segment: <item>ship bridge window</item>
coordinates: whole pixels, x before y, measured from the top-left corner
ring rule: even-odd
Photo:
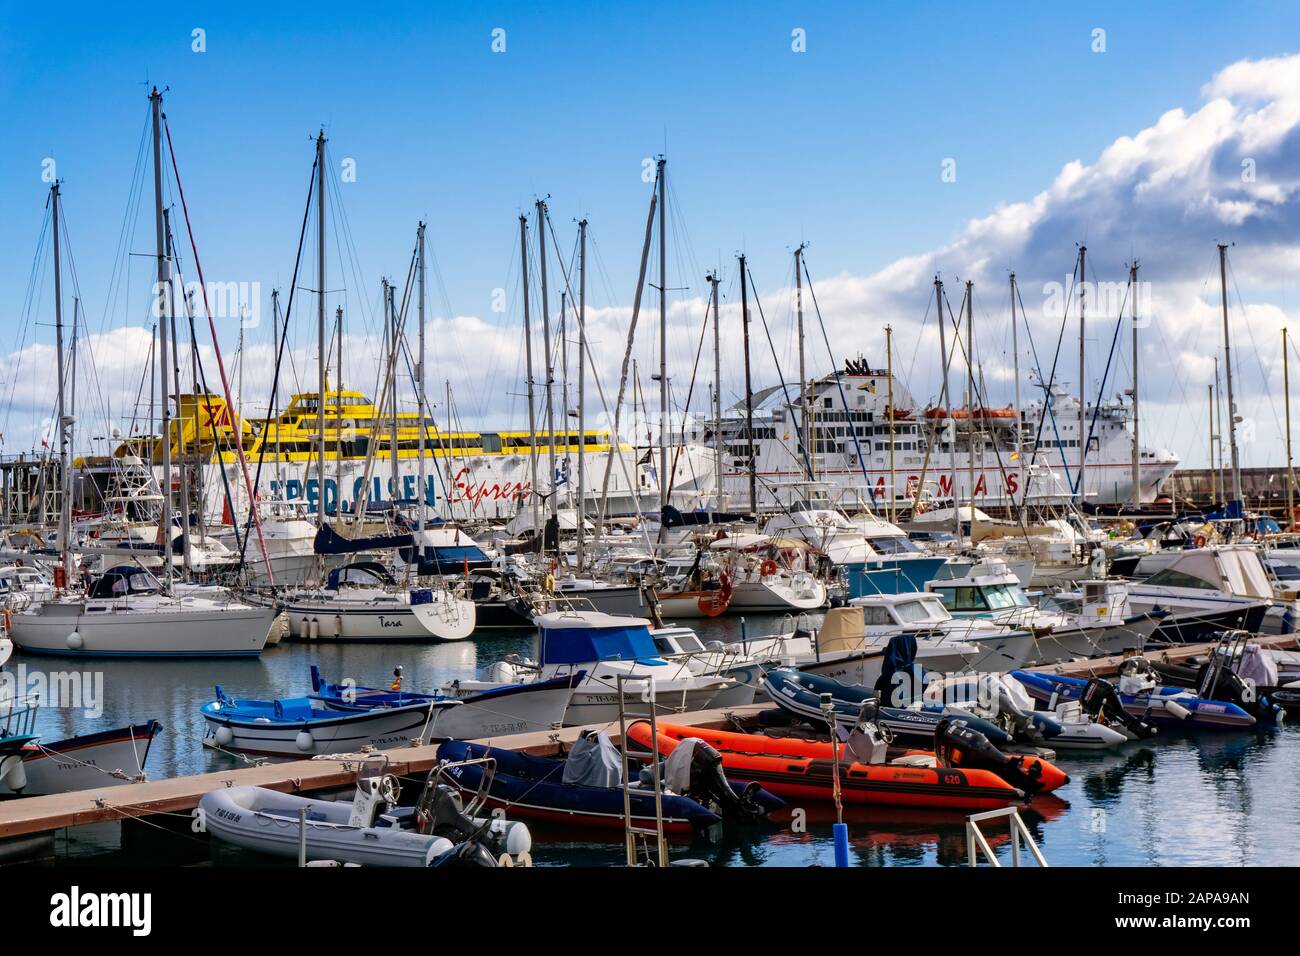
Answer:
[[[502,451],[502,439],[497,433],[483,433],[481,437],[482,448],[484,452],[491,453],[498,453]]]

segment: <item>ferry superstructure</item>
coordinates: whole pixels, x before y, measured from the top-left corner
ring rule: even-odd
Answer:
[[[983,508],[1080,500],[1075,488],[1080,454],[1079,399],[1058,389],[1039,389],[1046,397],[1016,408],[922,408],[895,375],[891,386],[889,373],[858,360],[847,362],[842,370],[808,382],[807,450],[801,436],[801,389],[797,383],[767,387],[753,394],[753,442],[746,441],[746,409],[744,400],[727,410],[718,429],[709,421],[692,422],[682,433],[686,442],[713,446],[720,468],[724,507],[749,508],[751,453],[759,511],[787,507],[806,496],[809,484],[849,513],[870,507],[884,514],[891,501],[902,512],[919,499],[923,505],[957,498]],[[1085,406],[1083,433],[1089,436],[1082,498],[1090,503],[1126,503],[1133,500],[1131,406],[1121,401],[1105,401]],[[1151,501],[1180,461],[1171,450],[1142,446],[1139,467],[1141,501]],[[889,394],[894,397],[892,468],[891,472]]]
[[[422,493],[430,514],[453,520],[512,518],[533,493],[531,452],[535,449],[542,496],[560,495],[566,505],[576,504],[577,457],[581,446],[586,459],[588,510],[595,513],[607,463],[613,457],[604,509],[609,517],[656,510],[660,491],[653,461],[603,430],[556,432],[552,471],[551,437],[542,430],[533,441],[528,431],[449,431],[428,417],[424,423],[425,486]],[[261,419],[241,417],[217,394],[182,394],[170,431],[172,460],[201,499],[208,514],[223,514],[227,486],[237,509],[246,508],[247,500],[235,446],[239,442],[261,499],[311,514],[317,512],[322,496],[317,471],[322,428],[318,393],[295,393],[281,414]],[[363,392],[341,389],[324,393],[324,506],[327,513],[398,502],[411,503],[419,500],[421,425],[418,413],[383,413]],[[111,456],[79,458],[74,467],[84,476],[82,510],[103,511],[116,474],[140,461],[161,478],[162,441],[152,434],[124,439]],[[695,509],[714,489],[713,451],[702,445],[688,445],[670,455],[673,471],[670,502],[681,509]]]

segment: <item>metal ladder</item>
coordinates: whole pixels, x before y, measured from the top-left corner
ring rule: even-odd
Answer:
[[[981,822],[1006,817],[1010,822],[1012,867],[1021,867],[1021,840],[1039,865],[1045,869],[1049,865],[1015,807],[1007,807],[974,814],[967,817],[966,828],[968,856],[968,866],[975,867],[979,865],[979,853],[983,854],[991,866],[1000,868],[1001,865],[979,826]]]
[[[657,739],[656,698],[653,678],[639,679],[649,692],[650,714],[627,713],[624,692],[624,675],[618,674],[615,679],[618,698],[621,760],[623,765],[623,792],[626,856],[626,862],[629,867],[641,866],[638,842],[643,848],[653,836],[657,850],[657,866],[664,867],[669,866],[668,849],[663,824],[661,771]],[[627,743],[628,717],[632,720],[647,720],[650,725],[651,747],[651,762],[653,770],[655,817],[655,828],[634,825],[631,809],[631,781],[628,766],[629,755]],[[646,852],[647,864],[651,860],[648,846]]]

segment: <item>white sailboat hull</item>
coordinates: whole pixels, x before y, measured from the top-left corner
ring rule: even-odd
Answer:
[[[456,597],[448,592],[435,591],[431,603],[414,605],[395,601],[381,605],[369,602],[326,599],[290,601],[285,610],[291,638],[303,640],[380,641],[452,641],[465,639],[473,632],[476,619],[476,608],[473,602]]]
[[[195,608],[179,607],[173,610],[114,608],[103,611],[87,611],[104,603],[91,601],[49,601],[12,616],[11,635],[16,646],[27,653],[82,657],[256,657],[261,653],[276,615],[273,608],[237,606]]]

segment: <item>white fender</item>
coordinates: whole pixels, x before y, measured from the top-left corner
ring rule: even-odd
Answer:
[[[309,730],[304,729],[298,733],[295,739],[295,744],[299,750],[306,752],[314,748],[314,738]]]

